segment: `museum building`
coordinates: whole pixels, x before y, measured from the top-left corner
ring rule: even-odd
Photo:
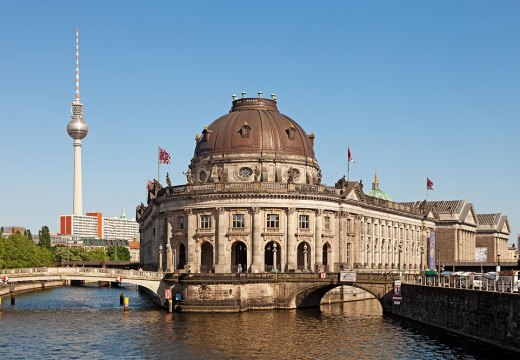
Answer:
[[[137,206],[136,218],[140,225],[141,242],[140,261],[143,268],[151,270],[228,273],[233,272],[249,272],[338,271],[343,268],[373,271],[403,270],[409,272],[416,272],[427,267],[427,240],[438,219],[436,209],[424,202],[408,205],[391,201],[389,196],[381,190],[376,176],[370,195],[364,193],[362,183],[347,180],[343,176],[333,187],[322,183],[322,174],[314,153],[314,133],[308,134],[297,122],[278,111],[276,97],[263,98],[259,92],[259,98],[233,97],[231,110],[204,128],[201,135],[197,135],[194,155],[186,173],[186,184],[173,186],[168,178],[165,187],[156,180],[148,192],[147,204]]]

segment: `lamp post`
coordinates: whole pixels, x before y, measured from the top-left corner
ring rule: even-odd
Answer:
[[[277,267],[277,246],[276,242],[274,242],[273,247],[273,267],[272,272],[278,272]]]
[[[496,254],[497,258],[496,275],[496,282],[497,280],[496,286],[496,290],[500,290],[498,289],[499,281],[500,264],[500,254]]]
[[[399,276],[401,277],[402,273],[401,275],[401,255],[403,247],[402,240],[399,244],[399,254],[398,259],[399,265],[398,263]]]
[[[424,248],[425,247],[421,245],[420,248],[421,259],[420,260],[420,270],[422,271],[424,269],[423,264]]]
[[[307,244],[304,244],[303,248],[304,258],[304,265],[303,272],[308,272],[307,265]]]
[[[437,250],[438,264],[438,286],[442,285],[440,284],[441,274],[440,275],[441,271],[441,264],[440,253],[440,249]]]

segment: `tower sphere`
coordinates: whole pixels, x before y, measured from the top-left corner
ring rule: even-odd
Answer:
[[[73,103],[73,113],[70,121],[67,126],[67,131],[70,137],[76,140],[85,138],[88,132],[88,127],[87,123],[83,120],[82,104]]]

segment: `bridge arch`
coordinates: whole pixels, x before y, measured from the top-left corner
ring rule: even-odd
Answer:
[[[354,283],[350,284],[340,283],[331,283],[327,284],[322,284],[307,286],[296,290],[289,296],[288,303],[289,307],[299,309],[313,307],[320,307],[323,296],[331,290],[337,287],[347,285],[361,289],[373,295],[375,299],[377,299],[381,305],[383,312],[390,310],[392,297],[392,287],[385,284],[360,284]]]

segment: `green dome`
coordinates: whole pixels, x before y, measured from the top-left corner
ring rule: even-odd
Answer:
[[[393,201],[390,195],[380,189],[379,188],[379,184],[378,179],[376,173],[374,180],[372,184],[372,190],[367,193],[367,195],[373,197],[389,201]]]

